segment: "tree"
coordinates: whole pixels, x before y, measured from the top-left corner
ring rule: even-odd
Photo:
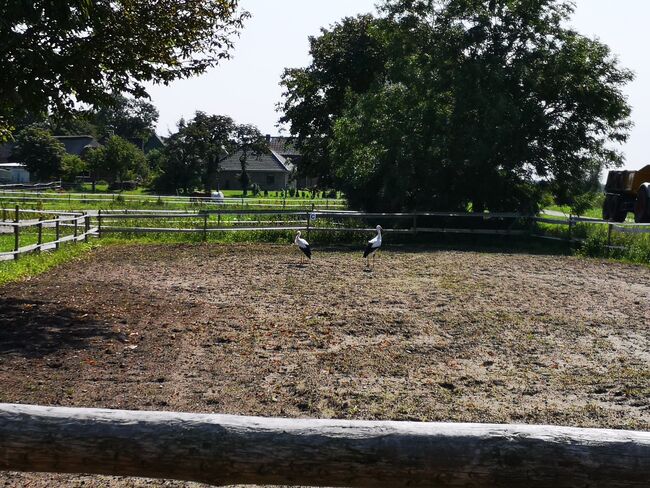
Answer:
[[[327,123],[332,134],[324,150],[332,165],[328,175],[346,192],[352,205],[373,209],[398,210],[420,208],[491,210],[533,210],[540,197],[538,181],[547,181],[556,194],[576,192],[605,167],[622,163],[622,155],[611,148],[610,142],[623,142],[628,134],[630,109],[620,88],[633,78],[630,72],[621,68],[606,46],[565,27],[572,10],[571,3],[560,0],[493,0],[489,2],[458,0],[393,0],[383,3],[382,17],[366,24],[366,35],[375,40],[372,52],[359,52],[351,45],[343,22],[321,36],[345,51],[383,61],[363,90],[354,89],[341,55],[327,57],[313,47],[321,40],[312,43],[313,64],[298,76],[286,77],[285,118],[303,146],[322,139],[320,107],[329,104],[332,85],[320,86],[323,75],[310,75],[325,67],[344,98],[335,97],[336,107]]]
[[[265,138],[254,126],[236,124],[230,117],[218,115],[208,115],[202,112],[196,112],[195,116],[189,123],[181,119],[178,131],[169,138],[165,151],[168,155],[166,165],[162,172],[157,186],[167,191],[181,189],[188,191],[193,189],[190,184],[200,181],[206,193],[219,186],[218,179],[220,163],[233,155],[239,154],[244,169],[248,155],[264,153],[268,148]]]
[[[114,95],[111,103],[92,113],[91,117],[97,128],[97,132],[102,136],[116,135],[133,142],[137,141],[142,149],[146,141],[154,132],[159,113],[155,106],[146,100],[130,98],[120,95]]]
[[[25,165],[30,173],[38,180],[43,181],[61,177],[61,166],[62,160],[65,154],[65,147],[46,130],[36,127],[28,127],[18,133],[14,150],[13,149],[12,159]]]
[[[281,83],[284,88],[284,101],[278,107],[283,113],[280,123],[290,123],[292,134],[297,136],[296,146],[301,151],[302,157],[298,170],[301,175],[321,178],[322,185],[333,181],[333,168],[328,145],[333,135],[333,121],[343,113],[347,92],[364,93],[383,69],[385,59],[380,40],[372,34],[373,29],[379,28],[379,20],[368,14],[352,18],[345,18],[330,31],[323,29],[320,37],[309,37],[310,53],[314,61],[308,68],[285,69]]]
[[[149,170],[146,157],[142,151],[133,144],[118,136],[112,136],[106,142],[103,147],[89,150],[84,157],[87,163],[93,183],[93,190],[96,181],[101,178],[105,179],[113,185],[127,181],[144,181],[148,175]]]
[[[70,154],[63,155],[61,162],[61,177],[63,181],[71,183],[75,181],[76,177],[80,175],[86,171],[88,167],[86,162],[83,159],[76,155]]]
[[[111,102],[112,93],[127,93],[139,99],[147,95],[143,83],[153,81],[165,83],[201,73],[229,56],[233,41],[249,14],[238,9],[238,0],[171,0],[164,2],[153,0],[66,0],[60,1],[46,0],[22,1],[0,0],[0,7],[0,112],[0,135],[28,113],[68,112],[75,104],[103,105]]]

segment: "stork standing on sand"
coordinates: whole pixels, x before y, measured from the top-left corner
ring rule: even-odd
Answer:
[[[380,248],[382,244],[382,237],[381,233],[382,227],[379,225],[376,226],[377,235],[372,239],[368,241],[365,251],[363,256],[366,261],[366,267],[370,268],[370,256],[373,260],[373,268],[374,266],[374,260],[377,252]]]
[[[307,258],[311,261],[311,249],[309,243],[305,239],[301,238],[301,231],[297,231],[294,241],[294,243]],[[304,258],[305,257],[301,256],[301,265],[303,262]]]

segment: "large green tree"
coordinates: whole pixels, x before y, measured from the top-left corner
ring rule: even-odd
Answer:
[[[94,105],[109,104],[113,93],[127,93],[139,98],[146,95],[144,83],[153,81],[164,83],[201,73],[229,56],[235,37],[249,13],[238,9],[238,0],[36,0],[30,1],[0,0],[0,132],[0,136],[6,135],[7,127],[14,125],[27,114],[66,111],[79,102]]]
[[[93,184],[99,179],[105,179],[113,185],[127,181],[143,181],[147,178],[149,171],[147,160],[144,154],[137,146],[118,136],[111,136],[102,147],[91,149],[84,155],[84,159],[87,163],[92,178]]]
[[[62,172],[62,160],[66,154],[65,147],[47,131],[41,128],[35,127],[28,127],[17,134],[15,146],[12,155],[13,160],[20,163],[25,164],[33,179],[44,181],[55,179],[60,177]]]
[[[336,108],[326,121],[314,108],[327,104],[332,85],[317,88],[323,75],[318,73],[322,55],[314,46],[331,45],[334,36],[341,51],[358,52],[347,35],[346,20],[312,42],[312,66],[284,76],[287,90],[285,118],[303,145],[322,144],[325,131],[310,129],[324,124],[331,135],[324,149],[332,167],[328,173],[348,195],[352,204],[366,208],[401,209],[425,208],[491,210],[532,209],[538,200],[538,183],[545,180],[560,197],[582,190],[604,167],[620,164],[623,158],[610,144],[627,139],[630,109],[621,90],[633,75],[619,66],[607,47],[566,27],[572,9],[571,3],[559,0],[394,0],[383,3],[380,18],[366,23],[365,33],[375,42],[373,51],[358,54],[382,61],[364,90],[357,90],[337,69],[349,74],[341,55],[325,57],[337,93],[344,92],[343,102],[336,96]]]
[[[218,115],[208,115],[203,112],[197,112],[191,121],[180,120],[177,133],[169,137],[165,151],[167,156],[159,178],[158,187],[167,191],[182,189],[190,192],[199,180],[206,193],[218,187],[218,178],[221,162],[237,154],[244,170],[248,156],[266,152],[268,148],[265,138],[257,128],[251,125],[235,123],[230,117]]]

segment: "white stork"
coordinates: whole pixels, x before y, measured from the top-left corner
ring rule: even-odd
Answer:
[[[369,269],[370,265],[370,257],[374,258],[373,259],[373,268],[374,266],[374,261],[376,253],[380,248],[382,244],[382,237],[381,233],[382,227],[379,225],[376,226],[377,235],[372,239],[368,241],[363,257],[366,259],[366,265]]]
[[[294,241],[294,243],[310,261],[311,259],[311,249],[309,243],[305,239],[301,238],[301,231],[297,231]],[[304,258],[301,255],[301,264]]]

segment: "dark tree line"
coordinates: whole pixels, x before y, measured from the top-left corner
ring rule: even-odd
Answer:
[[[110,105],[115,93],[124,93],[137,98],[146,97],[144,82],[156,81],[164,83],[202,73],[229,55],[235,38],[249,14],[238,8],[238,0],[171,0],[163,2],[155,0],[38,0],[30,1],[0,0],[0,142],[9,138],[12,132],[25,118],[40,114],[44,116],[69,112],[80,103],[98,107]]]
[[[369,209],[400,210],[418,208],[492,210],[531,210],[539,203],[543,187],[564,201],[591,188],[604,168],[621,164],[623,156],[610,143],[625,142],[630,124],[630,109],[621,90],[634,76],[620,67],[606,45],[587,38],[567,27],[573,4],[562,0],[387,0],[380,8],[380,15],[347,18],[310,40],[312,63],[306,68],[286,70],[282,80],[285,90],[282,121],[288,123],[304,155],[300,171],[332,183],[345,191],[352,205]]]

